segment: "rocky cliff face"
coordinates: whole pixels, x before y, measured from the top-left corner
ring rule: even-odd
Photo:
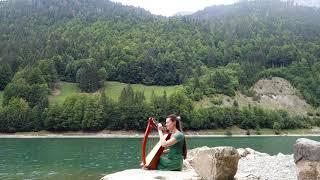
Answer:
[[[312,111],[312,106],[305,101],[298,90],[292,86],[290,82],[285,79],[278,77],[275,77],[267,79],[261,79],[254,84],[255,85],[251,87],[251,91],[254,92],[254,96],[252,97],[245,96],[245,95],[238,92],[234,98],[228,97],[223,97],[223,104],[228,106],[232,106],[234,99],[238,102],[240,106],[259,106],[266,109],[273,109],[277,110],[282,109],[287,111],[290,113],[294,114],[307,115],[307,111],[308,112]]]
[[[276,109],[284,109],[295,113],[302,114],[306,115],[311,106],[307,104],[305,100],[300,97],[301,96],[298,90],[293,87],[290,82],[282,78],[276,77],[268,79],[262,79],[257,82],[251,89],[256,93],[256,103],[261,106]]]
[[[254,106],[258,106],[264,109],[272,109],[277,110],[281,109],[287,111],[292,114],[307,115],[308,112],[312,112],[314,111],[311,105],[307,103],[300,93],[296,88],[292,86],[290,82],[283,78],[278,77],[268,78],[261,79],[254,84],[249,90],[255,95],[249,95],[253,97],[244,96],[239,90],[234,97],[230,97],[225,95],[217,95],[213,98],[205,98],[199,101],[197,105],[204,108],[210,107],[214,105],[212,102],[218,100],[222,100],[222,106],[233,106],[233,102],[236,101],[241,107]]]

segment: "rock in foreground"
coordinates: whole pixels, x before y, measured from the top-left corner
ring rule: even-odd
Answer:
[[[192,150],[188,153],[188,157],[187,161],[195,170],[202,178],[207,179],[224,180],[233,179],[237,171],[238,163],[240,156],[238,152],[235,148],[231,147],[218,147],[210,148],[206,147],[197,148]]]
[[[237,150],[231,147],[216,147],[214,148],[203,147],[194,149],[188,151],[188,158],[184,162],[184,167],[183,171],[155,171],[136,169],[127,170],[108,175],[102,178],[102,180],[108,180],[137,179],[149,180],[153,179],[170,180],[183,180],[206,179],[213,179],[217,180],[224,179],[222,180],[233,179],[234,174],[236,180],[297,180],[296,166],[294,162],[293,155],[284,155],[280,153],[278,155],[272,156],[265,153],[261,153],[249,148],[241,149]]]
[[[182,171],[156,171],[136,169],[127,170],[105,176],[100,180],[119,180],[126,179],[130,176],[130,179],[142,179],[146,180],[150,179],[173,180],[183,180],[206,179],[213,179],[220,180],[233,179],[233,178],[237,171],[238,161],[240,157],[237,150],[232,147],[217,147],[213,148],[203,147],[201,148],[197,148],[189,151],[187,160],[184,161],[184,167]]]
[[[307,180],[311,179],[318,180],[320,179],[320,142],[315,141],[303,138],[299,138],[294,145],[294,160],[297,166],[298,178],[300,180]]]
[[[194,170],[190,169],[189,170],[177,171],[165,171],[151,170],[133,169],[129,169],[131,170],[127,170],[108,175],[100,179],[103,180],[118,180],[129,179],[150,180],[156,180],[154,179],[163,180],[199,180],[201,179]]]

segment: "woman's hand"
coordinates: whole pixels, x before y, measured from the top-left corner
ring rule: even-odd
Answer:
[[[157,128],[158,126],[158,131],[162,131],[163,129],[163,127],[161,123],[158,123],[158,124]]]

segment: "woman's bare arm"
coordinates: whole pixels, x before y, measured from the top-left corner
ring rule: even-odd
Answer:
[[[160,122],[158,125],[158,131],[160,139],[161,146],[164,147],[168,147],[173,145],[178,142],[176,140],[174,137],[172,137],[168,140],[166,141],[162,131],[162,126]]]

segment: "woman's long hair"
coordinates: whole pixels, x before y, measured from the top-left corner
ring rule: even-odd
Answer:
[[[181,117],[179,116],[174,115],[176,114],[172,114],[168,116],[172,122],[176,122],[176,128],[181,132],[183,132],[182,129]],[[187,149],[185,137],[184,136],[183,151],[183,158],[186,159],[187,155]]]

